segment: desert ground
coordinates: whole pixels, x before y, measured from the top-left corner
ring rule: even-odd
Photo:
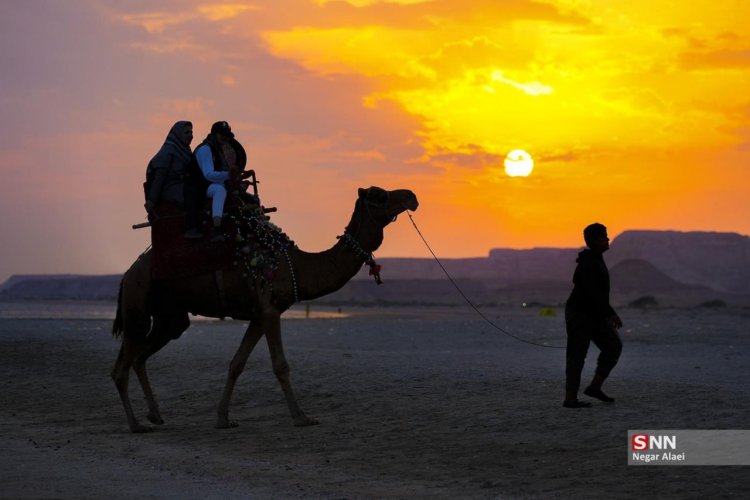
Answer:
[[[605,389],[618,399],[615,404],[575,410],[562,408],[564,349],[531,346],[503,335],[466,307],[344,309],[344,317],[292,315],[282,321],[286,351],[300,404],[321,425],[294,428],[263,342],[259,343],[235,390],[229,416],[240,424],[232,430],[215,430],[216,408],[232,356],[246,327],[235,321],[195,321],[186,334],[149,360],[150,376],[166,422],[149,434],[131,434],[109,373],[119,348],[108,319],[0,319],[1,442],[0,498],[142,499],[155,498],[540,498],[748,498],[750,479],[747,467],[627,466],[627,429],[747,429],[750,404],[750,312],[747,308],[622,310],[624,353]],[[540,316],[535,308],[502,307],[484,311],[493,321],[514,334],[534,342],[563,345],[564,323],[560,309],[555,316]],[[145,422],[146,407],[135,376],[131,374],[131,395],[139,418]],[[584,383],[592,374],[597,350],[592,345],[584,374]]]

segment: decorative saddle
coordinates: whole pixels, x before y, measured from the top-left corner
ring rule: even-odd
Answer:
[[[161,204],[156,207],[151,225],[151,237],[153,253],[152,264],[152,279],[157,280],[170,280],[219,271],[240,270],[248,280],[260,278],[270,283],[278,266],[279,256],[295,243],[268,219],[262,206],[227,201],[222,227],[223,241],[215,241],[209,236],[199,239],[188,239],[184,237],[185,227],[185,213],[173,204]],[[209,235],[211,227],[210,211],[206,211],[201,229],[204,234]]]

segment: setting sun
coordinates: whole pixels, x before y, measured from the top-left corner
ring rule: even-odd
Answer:
[[[525,177],[531,174],[534,164],[533,160],[530,154],[523,150],[513,150],[508,153],[504,161],[504,165],[506,174],[512,177]]]

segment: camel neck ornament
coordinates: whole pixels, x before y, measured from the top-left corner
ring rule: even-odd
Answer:
[[[352,249],[356,255],[364,260],[366,264],[370,267],[369,274],[373,276],[377,285],[383,284],[380,276],[380,272],[383,266],[378,265],[375,260],[372,252],[368,252],[364,250],[354,237],[346,231],[343,235],[336,237],[339,239],[346,245]]]
[[[236,427],[237,423],[229,419],[229,405],[236,383],[257,343],[263,337],[267,339],[273,372],[281,386],[295,427],[318,424],[317,419],[306,416],[299,404],[291,383],[290,368],[284,352],[281,331],[281,314],[296,302],[315,299],[339,290],[361,270],[363,261],[368,262],[376,275],[377,269],[372,254],[383,242],[384,228],[406,210],[415,211],[419,204],[413,192],[406,189],[389,191],[376,187],[360,189],[354,212],[343,234],[332,248],[316,253],[305,252],[294,245],[285,245],[278,251],[285,255],[288,266],[281,265],[268,274],[236,267],[223,273],[220,286],[217,272],[209,271],[186,277],[153,280],[153,251],[149,250],[140,256],[126,272],[120,284],[115,321],[112,328],[113,335],[122,339],[121,347],[111,374],[124,408],[130,430],[135,433],[152,431],[153,427],[141,424],[135,415],[129,394],[129,376],[131,369],[136,373],[148,407],[148,421],[159,426],[164,423],[150,384],[145,362],[171,341],[179,338],[190,326],[189,313],[215,318],[228,317],[250,321],[245,334],[229,366],[229,371],[217,410],[216,428],[225,429]]]
[[[300,302],[299,297],[299,292],[293,265],[290,257],[286,248],[282,249],[289,267],[292,284],[293,289],[293,293],[294,303]]]

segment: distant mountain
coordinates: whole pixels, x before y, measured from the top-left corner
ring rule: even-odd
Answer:
[[[76,275],[13,275],[0,288],[0,300],[116,300],[122,275],[104,275],[98,276]]]
[[[628,259],[619,262],[610,268],[610,279],[613,289],[625,292],[636,291],[641,294],[660,292],[673,292],[683,290],[710,290],[707,286],[687,284],[676,281],[662,272],[649,262],[641,259]]]
[[[625,231],[612,242],[612,249],[605,255],[610,267],[628,259],[640,259],[651,263],[659,270],[671,278],[682,283],[707,286],[716,290],[741,293],[750,292],[750,238],[734,233],[658,231]]]
[[[650,281],[650,272],[657,272],[670,279],[679,286],[687,284],[707,287],[719,291],[750,294],[750,238],[734,233],[658,231],[624,231],[612,241],[610,251],[605,254],[605,259],[611,271],[618,263],[634,260],[651,264],[650,271],[639,264],[639,276]],[[542,286],[570,286],[577,255],[582,248],[491,249],[487,258],[440,259],[446,269],[454,278],[478,279],[490,288],[511,288],[532,283]],[[400,279],[442,279],[446,276],[434,259],[384,258],[377,260],[383,267],[384,276]],[[637,288],[634,276],[623,276],[628,288]],[[617,279],[612,279],[613,289],[621,285]],[[367,279],[367,272],[362,272],[357,279]]]
[[[687,292],[712,291],[739,294],[750,294],[750,237],[733,233],[656,231],[625,231],[612,241],[611,248],[605,256],[611,274],[613,291],[647,294],[657,291]],[[459,282],[468,294],[480,301],[492,301],[498,297],[527,300],[539,297],[563,301],[569,290],[579,248],[534,248],[525,250],[509,249],[492,249],[486,258],[441,259],[442,264],[453,279]],[[445,303],[460,298],[438,263],[432,258],[378,258],[387,286],[379,287],[362,280],[372,281],[367,266],[341,290],[318,301]],[[67,299],[102,300],[116,299],[121,275],[95,276],[57,275],[17,275],[0,285],[0,300]]]
[[[478,280],[490,288],[507,288],[530,283],[564,285],[570,282],[575,265],[577,249],[536,248],[527,250],[507,249],[492,249],[486,258],[451,258],[441,259],[442,265],[453,278]],[[407,280],[445,280],[445,273],[434,259],[418,258],[383,258],[377,260],[383,267],[383,275],[392,279]],[[366,269],[358,275],[357,279],[369,279]]]
[[[31,274],[29,275],[23,274],[25,275],[13,275],[0,285],[0,293],[21,282],[35,280],[58,279],[66,279],[84,277],[84,275],[61,274],[49,275],[40,274],[36,275]]]

